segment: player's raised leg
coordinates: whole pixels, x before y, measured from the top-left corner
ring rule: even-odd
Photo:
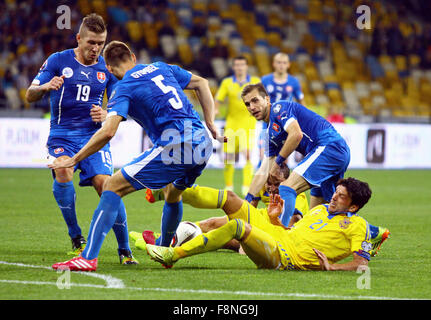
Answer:
[[[236,219],[230,221],[222,227],[200,235],[180,246],[175,248],[152,245],[146,245],[147,252],[153,260],[161,263],[168,268],[172,267],[175,262],[182,258],[185,258],[194,255],[216,250],[221,248],[232,239],[242,239],[246,234],[246,223],[242,220]]]

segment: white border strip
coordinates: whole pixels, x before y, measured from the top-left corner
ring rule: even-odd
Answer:
[[[80,287],[87,287],[105,289],[125,289],[143,291],[168,292],[199,294],[220,295],[224,295],[228,294],[238,296],[278,297],[281,298],[302,298],[307,299],[311,298],[345,300],[428,300],[430,299],[405,298],[378,296],[369,296],[363,295],[353,296],[331,295],[322,294],[294,293],[259,292],[247,291],[237,291],[215,290],[200,289],[198,290],[192,289],[170,288],[150,288],[128,287],[125,286],[122,280],[113,277],[109,275],[105,275],[87,272],[73,272],[75,273],[96,278],[102,279],[106,281],[106,285],[85,284],[70,283],[71,286]],[[57,285],[56,282],[27,281],[13,280],[6,280],[0,279],[0,283],[8,283],[30,285]],[[0,264],[21,267],[34,268],[54,270],[50,267],[33,265],[0,261]]]

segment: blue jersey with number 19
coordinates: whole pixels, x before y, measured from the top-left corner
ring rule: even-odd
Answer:
[[[128,115],[143,127],[153,143],[164,146],[171,142],[169,139],[169,135],[166,130],[171,129],[175,130],[181,134],[181,142],[190,139],[191,142],[192,131],[205,129],[199,116],[183,91],[189,83],[191,78],[191,73],[177,66],[167,64],[163,62],[156,62],[152,64],[138,64],[126,73],[115,89],[108,102],[108,116],[115,115],[119,115],[126,119]],[[187,120],[191,130],[187,130]]]
[[[50,137],[63,137],[61,138],[90,136],[101,127],[101,123],[93,122],[90,113],[93,104],[101,106],[103,101],[103,97],[106,89],[109,97],[114,86],[118,80],[107,70],[103,57],[99,56],[98,62],[92,65],[86,65],[82,64],[77,60],[73,49],[70,49],[52,54],[44,63],[32,83],[36,85],[42,85],[48,82],[55,76],[64,76],[64,83],[59,90],[53,90],[49,93],[51,112]]]

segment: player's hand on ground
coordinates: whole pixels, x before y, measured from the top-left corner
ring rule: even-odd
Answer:
[[[67,168],[74,167],[76,164],[76,160],[75,162],[74,158],[68,158],[64,159],[56,159],[53,163],[49,164],[48,165],[49,168],[54,170],[63,168]]]
[[[90,115],[92,119],[93,122],[102,122],[106,120],[107,113],[108,112],[101,107],[93,104],[92,103],[92,107],[90,111]]]
[[[63,84],[64,84],[64,80],[65,76],[63,75],[59,77],[57,76],[53,77],[49,82],[43,85],[45,90],[47,91],[56,90],[60,89]]]
[[[330,269],[330,265],[328,260],[325,254],[322,252],[314,248],[313,249],[317,256],[322,269],[323,270],[329,271]]]

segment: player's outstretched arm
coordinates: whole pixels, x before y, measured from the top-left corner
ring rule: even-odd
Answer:
[[[329,271],[354,271],[358,270],[359,267],[363,265],[366,266],[368,265],[368,260],[360,256],[355,253],[353,253],[353,260],[350,262],[341,264],[337,263],[333,264],[330,264],[325,254],[317,249],[313,249],[317,256],[319,260],[319,262],[322,268],[322,270]]]
[[[249,193],[253,197],[259,194],[266,182],[268,177],[269,171],[273,164],[275,160],[275,157],[268,157],[264,156],[261,165],[255,174],[250,185],[248,194]]]
[[[46,93],[52,90],[56,90],[60,89],[64,82],[64,80],[65,76],[63,75],[59,77],[57,76],[53,77],[50,81],[42,85],[32,85],[27,89],[25,97],[28,103],[29,102],[30,103],[35,102],[41,99],[44,95]]]
[[[207,127],[211,133],[214,139],[218,140],[220,142],[227,142],[227,138],[220,136],[216,127],[214,123],[215,113],[215,105],[213,97],[207,80],[203,78],[196,75],[192,75],[191,79],[186,89],[190,89],[195,90],[197,96],[203,110],[204,118]]]
[[[66,168],[75,166],[79,162],[83,160],[93,154],[99,151],[104,146],[114,137],[119,125],[123,118],[117,115],[112,116],[108,117],[104,125],[94,134],[83,148],[71,158],[68,159],[58,164],[49,164],[48,167],[52,169]]]

